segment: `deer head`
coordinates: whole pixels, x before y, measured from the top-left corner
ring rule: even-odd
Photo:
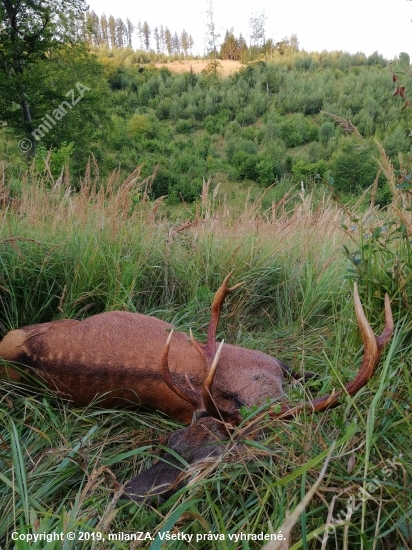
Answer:
[[[195,389],[186,375],[184,384],[177,382],[170,373],[168,362],[169,348],[173,333],[170,333],[163,351],[161,362],[161,370],[163,379],[170,389],[183,399],[192,404],[195,411],[191,425],[174,433],[169,440],[168,446],[171,451],[163,454],[157,463],[128,482],[125,487],[126,495],[138,502],[149,502],[156,497],[163,502],[184,484],[184,472],[186,464],[192,466],[207,460],[214,460],[223,454],[229,445],[233,445],[231,430],[243,421],[238,409],[222,409],[213,396],[213,383],[223,346],[222,341],[216,351],[216,330],[224,298],[236,287],[228,288],[227,283],[230,273],[215,296],[212,306],[212,314],[208,332],[208,340],[206,344],[200,344],[191,336],[192,343],[202,357],[206,367],[202,390]],[[337,406],[344,395],[353,396],[367,383],[377,368],[384,346],[390,341],[393,331],[393,319],[388,295],[385,296],[385,327],[381,336],[375,335],[367,320],[361,304],[355,282],[354,289],[354,300],[355,312],[362,336],[364,347],[364,354],[361,366],[355,378],[341,390],[308,402],[293,404],[285,402],[268,412],[271,419],[291,419],[304,408],[314,412],[320,412]]]

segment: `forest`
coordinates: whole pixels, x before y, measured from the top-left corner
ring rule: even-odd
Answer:
[[[412,336],[412,185],[410,59],[403,51],[392,61],[375,54],[303,51],[295,34],[276,42],[263,37],[264,17],[251,16],[250,44],[229,27],[219,42],[215,37],[212,10],[206,25],[209,53],[204,59],[194,56],[191,31],[110,16],[87,11],[83,0],[41,2],[0,0],[0,339],[17,327],[65,319],[82,320],[99,313],[119,310],[155,316],[204,342],[214,294],[231,270],[233,284],[242,283],[225,301],[216,339],[278,358],[299,372],[314,371],[315,379],[283,380],[288,402],[300,403],[342,390],[356,375],[362,362],[363,342],[354,312],[354,282],[374,333],[383,331],[385,294],[390,302],[396,328],[371,379],[354,395],[343,393],[340,406],[316,415],[306,407],[289,420],[272,418],[279,404],[271,400],[259,406],[241,406],[242,425],[232,426],[226,451],[214,460],[181,469],[185,482],[166,501],[145,505],[125,499],[124,483],[156,463],[182,423],[144,408],[107,408],[97,400],[83,408],[28,377],[24,384],[11,379],[0,379],[0,546],[2,550],[143,548],[261,550],[265,535],[282,532],[288,549],[406,550],[412,546],[411,378]],[[127,536],[138,531],[150,535],[138,544]],[[222,77],[225,62],[240,68]],[[58,533],[74,535],[72,540],[52,539]],[[0,373],[7,373],[8,364],[0,358]],[[259,425],[255,436],[244,429]]]
[[[407,154],[410,147],[410,112],[401,110],[401,101],[393,96],[393,72],[402,70],[410,64],[406,53],[390,66],[377,52],[369,57],[338,52],[307,53],[299,50],[297,36],[274,45],[266,43],[260,54],[255,46],[242,57],[252,59],[230,78],[219,78],[219,70],[196,75],[191,69],[183,33],[183,45],[176,32],[177,48],[171,58],[185,59],[188,71],[181,74],[171,73],[166,64],[159,69],[153,64],[164,58],[170,47],[158,45],[157,51],[149,49],[149,39],[142,35],[148,49],[135,51],[130,46],[131,24],[120,21],[112,28],[106,20],[95,31],[89,25],[83,42],[56,45],[53,57],[36,60],[30,73],[21,75],[31,111],[29,128],[19,112],[19,87],[13,78],[3,79],[0,88],[3,128],[0,134],[0,155],[18,178],[28,158],[17,146],[19,139],[28,138],[36,151],[35,164],[40,171],[48,154],[53,177],[57,177],[66,166],[75,187],[90,158],[94,158],[103,176],[118,168],[124,175],[142,163],[144,177],[156,171],[150,192],[152,198],[167,196],[166,203],[193,202],[199,197],[203,179],[209,179],[233,198],[241,187],[256,192],[271,186],[268,198],[279,199],[297,183],[328,189],[342,202],[359,196],[376,178],[376,139],[381,143],[390,158],[399,169],[399,154]],[[228,31],[220,49],[221,58],[238,59],[245,44]],[[76,84],[84,87],[82,95],[74,88],[76,104],[54,121],[53,114]],[[384,205],[391,199],[384,176],[380,173],[377,197],[378,203]],[[338,122],[346,119],[358,129],[356,133]],[[95,14],[88,14],[91,21],[99,20]],[[38,88],[39,77],[44,85]]]

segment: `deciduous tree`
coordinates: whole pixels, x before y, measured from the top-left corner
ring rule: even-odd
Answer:
[[[108,23],[110,40],[111,48],[113,49],[117,47],[116,42],[116,22],[113,16],[111,14],[109,17]]]
[[[263,11],[260,15],[253,14],[250,19],[249,22],[251,29],[251,37],[253,44],[258,51],[261,47],[265,45],[265,25],[267,17]],[[265,59],[266,57],[266,48],[265,50]]]
[[[103,43],[109,46],[109,34],[108,23],[107,18],[105,14],[103,14],[100,19],[100,25]]]
[[[167,26],[165,29],[164,36],[165,34],[165,43],[168,54],[171,55],[173,50],[172,40],[172,36],[170,31]]]
[[[54,50],[60,47],[66,42],[75,43],[79,37],[80,22],[87,7],[83,0],[57,0],[53,2],[38,0],[0,0],[0,73],[2,77],[0,81],[0,118],[9,124],[17,125],[16,115],[13,111],[13,105],[20,105],[20,127],[28,137],[34,129],[30,103],[32,99],[29,95],[28,88],[33,89],[33,81],[40,77],[32,69],[38,61],[52,57]]]
[[[188,52],[189,48],[189,36],[186,30],[184,28],[183,30],[180,37],[181,50],[182,48],[185,57],[187,57]]]

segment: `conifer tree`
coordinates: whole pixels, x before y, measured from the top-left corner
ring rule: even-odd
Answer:
[[[224,40],[221,46],[221,50],[220,54],[222,59],[239,60],[240,58],[240,51],[239,42],[234,35],[233,28],[226,31],[225,35]]]
[[[219,63],[217,59],[217,39],[221,36],[216,32],[216,28],[214,20],[214,13],[213,2],[212,0],[208,0],[207,21],[207,28],[206,41],[208,52],[211,56],[211,60],[210,61],[204,70],[205,73],[209,75],[213,78],[218,78],[219,74],[218,71]]]
[[[175,32],[172,38],[172,49],[174,53],[179,54],[180,52],[180,42],[179,37],[177,34],[177,32]]]
[[[93,34],[91,15],[89,11],[88,10],[85,14],[85,24],[83,32],[83,39],[88,43],[92,43],[92,32]]]
[[[89,10],[86,14],[86,41],[94,45],[100,45],[102,42],[101,36],[100,19],[94,11],[89,12]]]
[[[139,20],[137,24],[137,34],[139,41],[140,49],[144,49],[144,41],[143,28],[141,23],[140,20]]]
[[[158,27],[155,27],[153,33],[154,38],[156,47],[156,51],[159,55],[161,51],[160,46],[160,35]]]
[[[117,17],[116,22],[116,46],[117,48],[121,48],[125,47],[127,43],[125,43],[125,29],[126,31],[125,25],[122,19]]]
[[[192,50],[194,46],[194,40],[193,38],[189,33],[188,38],[188,48],[190,52],[191,56],[192,54]]]
[[[164,53],[165,51],[166,44],[165,39],[165,30],[164,32],[163,24],[161,24],[160,29],[160,45],[161,53]]]
[[[246,62],[248,58],[248,47],[246,41],[243,36],[241,32],[238,39],[239,49],[239,53],[241,62]]]
[[[148,21],[144,21],[142,28],[142,30],[144,41],[144,45],[146,50],[149,51],[150,47],[150,38],[151,30],[147,22]]]
[[[127,17],[126,22],[126,28],[127,42],[127,46],[131,48],[132,48],[132,35],[133,37],[134,26],[129,18],[130,17]]]

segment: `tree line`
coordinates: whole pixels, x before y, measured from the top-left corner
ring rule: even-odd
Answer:
[[[299,42],[297,37],[294,33],[290,37],[286,37],[276,42],[273,38],[265,39],[260,44],[259,41],[251,42],[249,47],[241,32],[238,36],[235,36],[233,28],[226,30],[223,41],[220,47],[220,59],[236,60],[243,62],[247,62],[260,57],[266,60],[273,60],[274,53],[275,51],[283,55],[288,51],[299,52]]]
[[[194,41],[192,36],[184,29],[179,33],[173,32],[166,26],[160,25],[152,30],[147,21],[142,22],[139,20],[135,26],[128,17],[125,22],[120,18],[115,18],[110,14],[108,18],[105,14],[99,16],[93,11],[87,11],[85,14],[83,35],[86,42],[96,46],[100,46],[105,45],[112,49],[119,48],[133,47],[133,37],[136,30],[136,34],[140,49],[148,51],[153,50],[158,54],[172,55],[182,53],[185,57],[192,52]]]
[[[180,33],[174,32],[162,24],[158,27],[151,28],[147,21],[142,22],[139,20],[135,26],[129,18],[123,19],[104,14],[100,16],[93,11],[86,11],[84,16],[83,37],[86,42],[97,47],[104,45],[112,49],[133,48],[133,37],[137,38],[138,47],[147,52],[153,51],[159,55],[181,55],[185,58],[193,53],[194,41],[193,37],[184,28]],[[236,36],[233,28],[227,29],[220,44],[216,44],[221,35],[217,34],[211,39],[210,51],[216,51],[218,57],[223,60],[232,60],[247,62],[262,56],[265,60],[272,60],[275,50],[282,55],[288,50],[299,51],[299,42],[295,33],[276,42],[273,38],[267,38],[265,32],[266,17],[261,13],[259,16],[253,15],[250,19],[250,38],[249,45],[241,32]],[[212,20],[213,28],[213,11],[209,10]]]

